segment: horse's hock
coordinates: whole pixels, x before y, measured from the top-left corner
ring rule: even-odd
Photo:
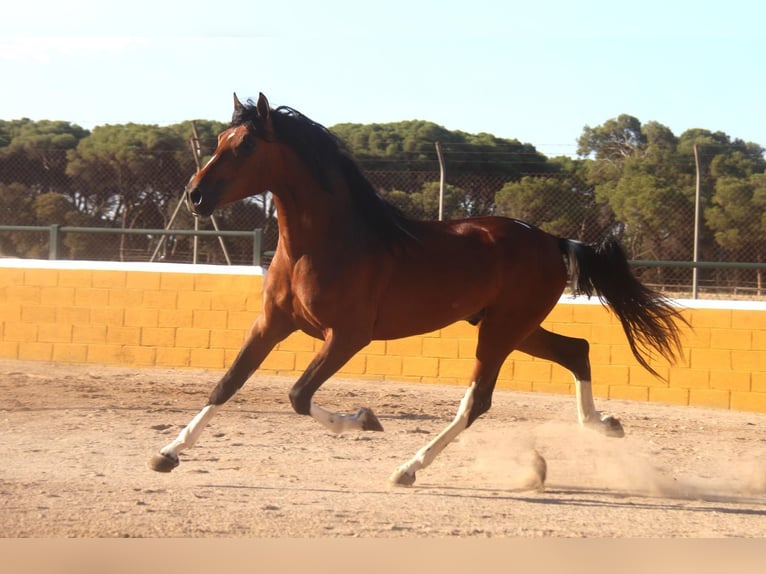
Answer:
[[[4,260],[0,264],[0,358],[78,363],[113,364],[222,370],[232,363],[250,326],[261,309],[263,275],[259,268],[150,264],[113,264]],[[561,334],[589,339],[594,395],[603,399],[621,399],[766,412],[766,304],[736,301],[678,301],[692,328],[682,330],[684,357],[674,366],[657,359],[650,364],[665,380],[653,378],[634,360],[619,322],[595,300],[572,299],[564,296],[542,325]],[[477,329],[464,322],[425,335],[396,340],[372,342],[341,369],[337,376],[364,379],[467,385],[473,363]],[[568,372],[557,365],[516,352],[506,361],[498,380],[498,388],[555,393],[574,394],[574,385]],[[280,343],[264,362],[258,372],[298,377],[318,350],[318,342],[299,332]]]

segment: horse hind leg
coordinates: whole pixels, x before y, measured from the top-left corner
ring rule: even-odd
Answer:
[[[474,407],[474,396],[476,389],[476,382],[472,382],[460,403],[456,414],[451,423],[432,440],[420,449],[416,453],[408,462],[400,466],[389,478],[390,484],[401,486],[409,486],[415,483],[416,472],[430,465],[439,453],[463,431],[469,426],[470,415]]]
[[[397,486],[409,486],[415,483],[416,477],[416,472],[429,466],[440,452],[444,450],[457,436],[469,427],[480,415],[489,410],[491,402],[491,396],[499,369],[489,379],[479,377],[470,385],[460,403],[454,419],[433,439],[424,446],[408,461],[396,469],[389,479],[390,484]],[[531,475],[525,487],[542,490],[546,479],[547,467],[545,460],[537,451],[533,449],[531,461]]]
[[[624,436],[624,430],[619,420],[612,415],[596,410],[592,389],[588,342],[583,339],[564,336],[551,332],[540,327],[534,331],[519,345],[518,349],[527,354],[554,362],[569,370],[574,379],[576,395],[578,420],[581,426],[601,432],[607,436],[620,438]]]
[[[444,450],[457,436],[473,424],[478,417],[490,409],[492,396],[501,366],[514,347],[513,333],[508,333],[505,325],[485,320],[480,327],[476,362],[471,383],[460,403],[455,417],[437,436],[416,452],[410,460],[396,469],[389,479],[390,484],[401,486],[409,486],[415,482],[416,472],[429,466],[440,452]],[[546,476],[546,462],[535,450],[532,466],[536,477],[528,486],[542,490]]]

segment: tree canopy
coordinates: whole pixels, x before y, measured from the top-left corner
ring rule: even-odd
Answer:
[[[330,128],[345,144],[380,193],[415,218],[437,218],[440,169],[435,143],[439,141],[447,167],[443,217],[454,218],[493,214],[519,218],[558,235],[594,242],[609,232],[618,235],[633,259],[690,260],[693,248],[696,173],[695,146],[700,160],[701,244],[702,260],[762,260],[766,253],[766,161],[763,147],[719,131],[695,128],[676,135],[664,124],[624,114],[596,126],[585,126],[577,141],[578,158],[543,156],[533,145],[484,133],[474,134],[451,130],[427,121],[417,120],[378,124],[338,124]],[[192,122],[165,126],[130,124],[97,126],[91,131],[65,121],[0,120],[0,224],[92,226],[131,228],[165,228],[180,201],[183,188],[196,167],[190,144]],[[276,231],[274,207],[267,196],[225,207],[217,216],[222,229],[268,229],[266,249],[275,247]],[[120,241],[95,236],[73,235],[65,240],[65,257],[94,257],[97,250],[111,250],[113,259],[146,258],[154,238],[124,236]],[[19,256],[45,256],[45,239],[5,232],[0,233],[0,254]],[[227,126],[218,122],[195,121],[203,162],[215,148],[217,134]],[[175,224],[180,227],[192,227],[190,215],[181,208]],[[174,250],[188,250],[188,238],[172,242]],[[647,271],[661,281],[673,280],[662,270]],[[246,259],[250,246],[233,243]],[[206,249],[211,259],[217,247]]]

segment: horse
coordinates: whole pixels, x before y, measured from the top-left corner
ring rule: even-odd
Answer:
[[[276,205],[279,236],[273,260],[265,277],[263,311],[254,321],[235,360],[214,387],[205,405],[172,442],[162,448],[147,464],[155,471],[169,472],[179,465],[179,453],[193,446],[213,415],[240,389],[277,344],[298,329],[324,343],[289,391],[290,404],[296,413],[309,416],[332,432],[384,430],[373,410],[363,407],[355,412],[332,412],[312,400],[319,387],[370,341],[396,339],[434,331],[461,320],[477,327],[475,362],[469,383],[453,420],[388,478],[393,485],[412,486],[419,470],[426,468],[451,441],[489,410],[500,368],[514,349],[558,364],[569,370],[574,378],[578,425],[618,438],[625,434],[618,417],[596,410],[592,391],[588,341],[544,330],[541,324],[559,300],[570,280],[575,294],[594,295],[618,317],[637,362],[658,377],[649,362],[655,351],[672,363],[681,352],[679,324],[685,321],[671,301],[635,279],[619,241],[610,235],[597,245],[558,237],[516,219],[490,216],[443,221],[416,220],[407,216],[376,191],[345,146],[329,130],[287,105],[272,109],[264,94],[242,103],[235,94],[231,125],[219,134],[215,153],[191,178],[185,189],[185,198],[194,216],[209,216],[220,206],[270,190]],[[537,452],[540,481],[545,479],[545,461]]]

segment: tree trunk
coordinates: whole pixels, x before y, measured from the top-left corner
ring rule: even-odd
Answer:
[[[120,235],[119,252],[119,257],[121,262],[125,262],[126,237],[125,233]],[[127,203],[123,206],[123,210],[121,220],[121,228],[126,230],[127,226],[128,212],[129,211]]]

